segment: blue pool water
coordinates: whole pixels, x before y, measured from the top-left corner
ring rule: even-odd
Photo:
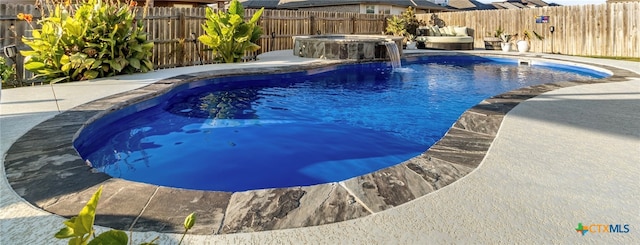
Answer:
[[[87,159],[97,169],[115,177],[165,186],[202,190],[235,191],[279,187],[303,186],[344,180],[397,164],[420,154],[441,138],[462,113],[485,98],[522,87],[556,81],[581,80],[604,77],[604,74],[586,70],[572,70],[567,66],[518,66],[516,60],[455,56],[423,58],[403,64],[404,68],[394,72],[383,63],[348,65],[296,73],[219,78],[188,85],[195,88],[181,88],[148,102],[143,106],[134,106],[112,114],[87,127],[74,143],[83,158]]]

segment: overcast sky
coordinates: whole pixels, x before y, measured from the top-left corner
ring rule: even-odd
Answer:
[[[607,1],[605,0],[544,0],[545,2],[550,3],[556,3],[562,5],[576,5],[595,4],[603,4]],[[498,2],[501,0],[480,0],[478,1],[485,3]]]

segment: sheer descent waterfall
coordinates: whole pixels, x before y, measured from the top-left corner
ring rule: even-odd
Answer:
[[[387,53],[390,59],[391,64],[393,69],[401,68],[400,54],[399,51],[397,44],[393,41],[386,41],[388,42],[384,42],[384,44],[387,50]]]

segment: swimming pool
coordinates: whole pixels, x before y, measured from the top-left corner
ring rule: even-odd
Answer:
[[[235,191],[280,187],[303,186],[339,181],[371,172],[400,163],[422,153],[442,137],[463,112],[487,97],[523,87],[557,81],[585,80],[607,76],[602,73],[579,68],[548,63],[522,65],[515,59],[468,56],[438,56],[418,58],[405,62],[403,70],[393,72],[383,63],[352,64],[307,71],[281,74],[226,77],[194,82],[181,86],[162,96],[108,115],[85,128],[74,143],[77,151],[97,169],[115,177],[165,186],[202,190]]]

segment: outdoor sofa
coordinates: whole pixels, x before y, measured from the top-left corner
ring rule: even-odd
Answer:
[[[460,27],[448,26],[444,27],[432,26],[418,27],[418,35],[415,39],[417,43],[417,48],[422,49],[433,49],[456,50],[472,50],[474,47],[473,30],[466,27]]]

